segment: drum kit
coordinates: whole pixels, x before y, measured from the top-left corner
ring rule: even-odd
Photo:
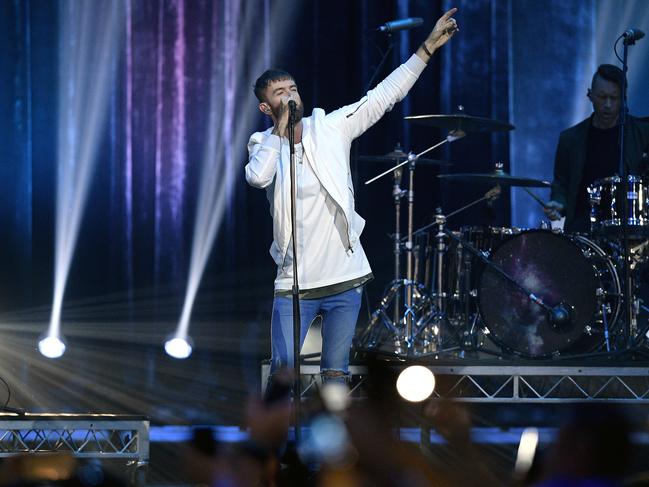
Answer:
[[[625,185],[618,175],[596,181],[587,189],[591,207],[591,234],[567,234],[546,225],[538,229],[468,226],[451,231],[446,222],[467,208],[497,199],[503,188],[522,187],[542,206],[545,202],[527,188],[549,188],[549,181],[509,175],[499,163],[493,172],[444,174],[437,177],[446,183],[481,184],[493,186],[482,197],[446,215],[438,208],[432,222],[418,230],[413,228],[415,168],[419,164],[443,166],[447,162],[419,157],[435,148],[475,132],[480,133],[512,130],[514,126],[498,121],[459,113],[452,115],[427,115],[405,118],[411,122],[449,130],[449,136],[420,154],[406,153],[399,147],[384,156],[360,156],[361,161],[394,162],[394,167],[369,180],[368,184],[387,174],[393,177],[392,195],[395,227],[392,237],[394,276],[366,324],[359,329],[355,339],[355,351],[376,352],[399,356],[465,357],[469,353],[532,358],[586,357],[618,352],[628,346],[628,335],[640,340],[648,330],[638,327],[638,314],[643,307],[638,290],[639,276],[649,265],[649,196],[644,178],[629,175]],[[401,232],[401,200],[407,200],[407,226],[405,236]],[[630,262],[630,293],[624,292],[625,254]],[[630,247],[626,253],[622,237],[625,209]],[[625,320],[624,305],[627,294],[634,305],[630,320]],[[404,165],[409,171],[408,190],[400,189]],[[405,253],[405,267],[402,271],[402,257]]]

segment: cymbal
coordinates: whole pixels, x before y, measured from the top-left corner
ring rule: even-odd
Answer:
[[[491,173],[459,173],[438,175],[437,177],[446,180],[480,184],[524,187],[535,187],[539,188],[550,187],[551,183],[547,181],[513,176],[501,170],[496,170]]]
[[[472,116],[461,113],[459,114],[446,115],[434,114],[428,115],[408,116],[403,119],[419,124],[427,126],[467,132],[496,132],[513,130],[515,127],[508,123],[481,117]]]
[[[389,163],[397,164],[406,160],[409,156],[405,152],[398,150],[379,156],[363,155],[358,157],[359,161],[364,162]],[[424,158],[419,158],[417,161],[417,165],[448,166],[452,166],[452,163],[446,161]]]

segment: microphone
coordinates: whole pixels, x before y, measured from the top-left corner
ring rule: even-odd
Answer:
[[[628,45],[633,44],[638,40],[642,39],[646,35],[642,30],[635,28],[628,28],[621,36],[625,38],[624,43]]]
[[[423,23],[423,18],[406,18],[404,19],[400,19],[387,22],[376,29],[376,30],[390,34],[397,31],[406,30],[421,26]]]
[[[291,98],[288,102],[289,112],[289,123],[292,127],[294,123],[295,124],[297,116],[297,107],[296,102],[292,99]]]

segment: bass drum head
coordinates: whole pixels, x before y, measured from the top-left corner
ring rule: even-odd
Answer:
[[[588,337],[584,332],[594,319],[597,312],[599,281],[595,267],[571,238],[548,231],[538,230],[524,232],[502,243],[491,255],[491,260],[523,287],[537,296],[550,306],[562,304],[572,309],[570,323],[559,328],[553,326],[546,311],[495,270],[486,265],[479,280],[478,293],[478,305],[480,313],[492,337],[506,350],[530,357],[541,357],[555,354],[575,346],[578,341],[591,350],[597,343],[583,344],[597,337]]]

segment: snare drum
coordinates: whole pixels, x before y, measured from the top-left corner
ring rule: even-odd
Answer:
[[[570,309],[571,318],[568,324],[560,327],[551,322],[548,312],[532,300],[523,292],[492,268],[486,266],[479,279],[478,292],[478,305],[481,317],[495,342],[507,350],[528,357],[552,356],[564,351],[588,352],[603,344],[607,336],[612,338],[620,308],[620,282],[613,262],[599,245],[585,237],[565,235],[545,230],[529,230],[508,239],[492,252],[491,260],[520,285],[543,300],[549,306],[562,305]]]
[[[591,230],[594,235],[610,236],[620,234],[622,230],[624,210],[624,198],[628,203],[628,216],[627,220],[629,236],[639,238],[649,236],[649,195],[647,191],[647,182],[642,177],[629,175],[627,179],[627,184],[623,184],[622,178],[615,176],[597,180],[588,187],[591,210],[590,215]]]

